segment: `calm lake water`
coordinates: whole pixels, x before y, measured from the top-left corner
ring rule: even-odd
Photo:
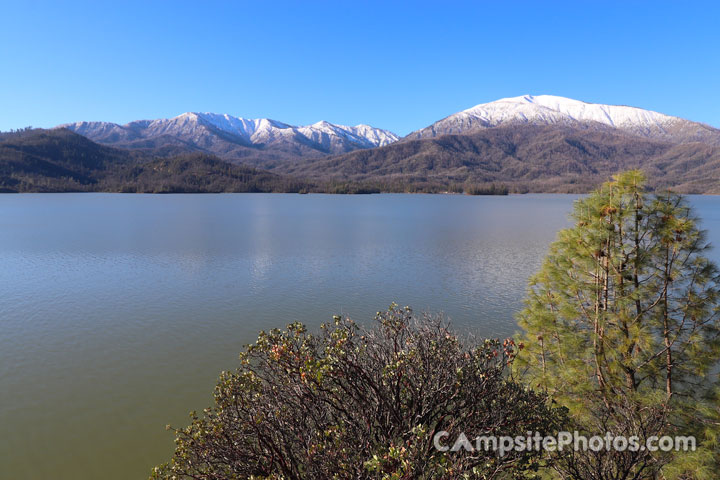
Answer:
[[[0,478],[32,480],[146,479],[151,467],[168,459],[173,449],[172,435],[164,430],[165,424],[185,425],[188,411],[208,406],[218,372],[236,367],[237,353],[262,330],[299,320],[315,327],[340,312],[364,322],[393,301],[422,310],[446,313],[456,325],[489,336],[508,336],[517,330],[512,316],[521,306],[527,278],[537,269],[557,230],[565,226],[574,197],[566,195],[532,195],[501,197],[406,195],[341,196],[309,195],[183,195],[161,196],[96,194],[0,195]],[[714,244],[720,243],[720,197],[692,197]]]

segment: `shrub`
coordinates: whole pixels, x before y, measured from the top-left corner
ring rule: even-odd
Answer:
[[[451,445],[461,432],[467,435],[525,435],[529,431],[547,434],[562,421],[564,410],[547,407],[546,398],[513,380],[508,369],[518,350],[513,341],[486,340],[477,342],[461,339],[441,317],[415,316],[409,307],[401,308],[394,304],[385,312],[379,312],[371,328],[362,328],[346,317],[334,317],[334,323],[323,326],[317,335],[309,333],[303,325],[294,322],[285,329],[265,332],[240,355],[241,365],[237,371],[222,373],[215,391],[215,404],[201,415],[192,414],[192,424],[176,430],[176,451],[169,463],[155,469],[151,478],[180,479],[397,479],[524,478],[538,469],[543,460],[541,452],[511,452],[502,457],[491,451],[440,452],[432,443],[437,432],[448,431],[445,441]]]

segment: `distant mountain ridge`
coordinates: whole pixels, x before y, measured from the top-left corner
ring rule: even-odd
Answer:
[[[634,107],[588,103],[563,97],[547,95],[526,95],[518,97],[506,98],[476,106],[453,114],[408,135],[406,139],[436,138],[443,135],[472,133],[478,130],[491,128],[529,125],[540,126],[557,126],[600,131],[612,131],[639,137],[675,143],[688,143],[699,142],[714,145],[720,145],[720,130],[704,124]]]
[[[506,185],[514,192],[586,192],[618,171],[631,168],[642,168],[650,177],[650,186],[657,188],[674,188],[687,193],[720,193],[720,130],[704,124],[634,107],[596,104],[550,95],[525,95],[482,104],[453,114],[411,134],[391,145],[319,159],[309,159],[300,164],[282,164],[277,167],[278,172],[310,178],[321,177],[349,181],[384,181],[409,185],[438,184]]]
[[[720,193],[720,130],[705,124],[634,107],[588,103],[552,95],[525,95],[477,105],[442,119],[401,139],[391,132],[366,125],[350,127],[323,122],[297,127],[269,119],[249,119],[210,113],[188,113],[169,119],[135,121],[125,125],[102,122],[79,122],[64,127],[103,145],[136,155],[145,160],[129,159],[129,164],[177,158],[191,153],[212,154],[220,158],[200,164],[199,160],[170,161],[174,178],[182,179],[177,188],[192,189],[205,170],[218,172],[213,188],[247,188],[235,172],[225,172],[215,161],[258,167],[280,177],[272,182],[285,185],[300,181],[306,191],[351,191],[498,192],[586,192],[621,169],[638,168],[647,172],[651,188],[672,188],[685,193]],[[121,169],[129,186],[162,184],[162,173],[171,171],[156,165],[137,175],[116,162],[108,168],[111,174],[95,173],[87,178],[117,178]],[[4,149],[12,160],[7,169],[16,178],[27,152],[8,144]],[[121,155],[89,145],[81,147],[99,158]],[[196,172],[192,180],[178,172],[185,168]],[[46,139],[58,148],[56,138]]]
[[[65,124],[60,126],[102,144],[126,148],[158,149],[171,147],[177,150],[199,151],[216,154],[226,159],[249,160],[267,153],[269,157],[315,157],[389,145],[400,138],[392,132],[367,125],[348,126],[338,125],[323,121],[307,126],[295,126],[269,119],[249,119],[223,114],[189,112],[170,119],[140,120],[123,125],[107,122],[80,122]]]

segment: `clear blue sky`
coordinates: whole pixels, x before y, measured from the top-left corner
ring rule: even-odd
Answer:
[[[310,124],[322,119],[343,124],[366,123],[405,134],[459,110],[499,98],[527,94],[555,94],[591,102],[633,105],[720,126],[720,7],[717,2],[607,1],[536,2],[474,1],[395,2],[391,1],[174,1],[2,1],[0,36],[0,130],[27,126],[46,127],[78,120],[102,120],[123,123],[137,119],[169,117],[188,111],[208,111],[252,118],[267,117],[294,124]]]

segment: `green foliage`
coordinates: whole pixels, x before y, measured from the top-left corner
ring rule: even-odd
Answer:
[[[264,332],[240,355],[241,367],[235,372],[223,372],[215,391],[215,404],[201,415],[193,414],[191,426],[175,430],[177,450],[169,463],[154,470],[152,479],[459,479],[530,478],[543,462],[542,452],[512,452],[501,458],[494,452],[441,452],[432,446],[435,433],[446,430],[453,439],[462,431],[469,435],[525,435],[526,431],[552,432],[562,420],[564,410],[546,407],[545,397],[529,390],[508,376],[508,368],[517,352],[513,341],[486,340],[475,343],[464,342],[440,319],[415,316],[410,309],[392,305],[387,312],[378,312],[373,328],[363,329],[345,317],[336,317],[315,336],[299,323],[288,325],[287,329]]]
[[[525,307],[518,319],[524,332],[519,339],[525,346],[514,367],[524,374],[533,387],[545,390],[555,401],[568,406],[578,428],[595,434],[607,432],[644,437],[669,434],[695,435],[700,439],[710,439],[718,434],[717,401],[713,395],[720,363],[720,337],[718,275],[716,267],[703,255],[708,245],[683,197],[669,193],[650,195],[644,189],[645,180],[641,172],[631,171],[619,175],[586,198],[577,201],[572,215],[575,226],[560,232],[540,270],[531,280]],[[688,477],[687,455],[635,454],[575,455],[560,464],[562,472],[572,478],[682,478],[708,478],[701,471],[712,471],[719,457],[716,442],[707,441],[693,457],[695,477]]]

